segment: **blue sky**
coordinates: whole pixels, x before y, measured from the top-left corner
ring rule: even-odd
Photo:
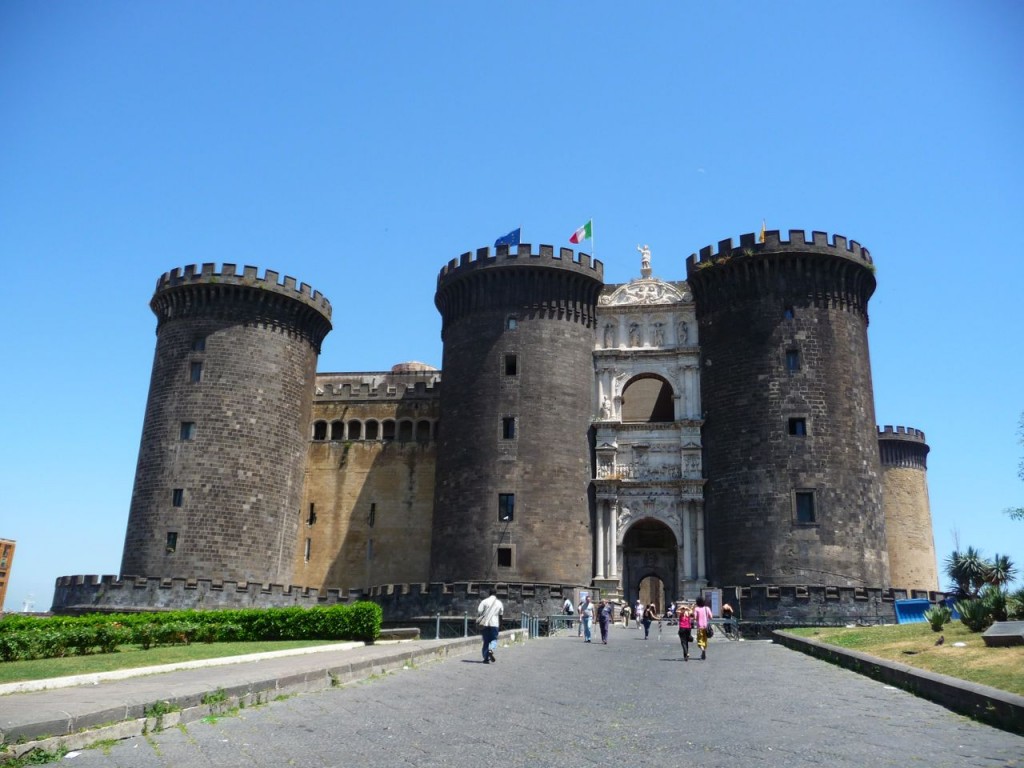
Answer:
[[[324,343],[320,371],[382,370],[407,359],[441,365],[440,322],[432,301],[437,271],[449,260],[521,225],[524,242],[566,246],[573,229],[594,218],[594,252],[612,283],[638,276],[637,243],[649,243],[656,276],[683,280],[686,256],[704,246],[760,228],[822,230],[856,239],[872,251],[879,287],[869,306],[877,421],[923,429],[930,445],[929,480],[936,546],[941,560],[958,542],[1024,561],[1024,522],[1011,521],[1001,510],[1024,504],[1018,424],[1024,407],[1021,327],[1024,207],[1024,5],[1015,2],[445,3],[79,2],[5,0],[0,6],[0,257],[8,276],[0,285],[0,308],[8,373],[1,378],[0,535],[19,542],[5,608],[49,608],[55,576],[118,571],[155,341],[155,319],[147,305],[158,276],[171,268],[199,262],[251,264],[294,276],[326,294],[334,306],[335,328]]]

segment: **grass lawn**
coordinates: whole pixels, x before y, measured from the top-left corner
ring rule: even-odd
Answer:
[[[811,638],[827,644],[849,649],[921,669],[992,687],[1024,696],[1024,646],[993,648],[985,646],[980,633],[972,633],[959,621],[949,622],[938,634],[932,631],[928,623],[849,628],[806,628],[790,630],[793,634]],[[943,645],[935,645],[940,636],[944,637]],[[963,643],[965,647],[956,647],[956,643]]]
[[[133,645],[122,646],[116,653],[21,661],[0,662],[0,683],[4,683],[51,678],[181,662],[322,645],[340,641],[294,640],[294,641],[207,643],[176,646],[161,646],[143,650]]]

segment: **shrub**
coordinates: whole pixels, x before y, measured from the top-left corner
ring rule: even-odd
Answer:
[[[957,602],[955,607],[960,616],[962,622],[971,632],[981,632],[988,628],[992,622],[991,614],[985,601],[981,599],[968,599]]]
[[[1008,618],[1011,620],[1024,620],[1024,587],[1008,594],[1007,599]]]
[[[931,627],[932,631],[937,632],[941,631],[944,625],[949,622],[951,615],[950,609],[944,605],[939,604],[933,606],[924,612],[924,617]]]
[[[1008,602],[1007,593],[1003,590],[994,586],[988,586],[983,590],[981,599],[985,602],[992,621],[1006,621],[1008,618]]]

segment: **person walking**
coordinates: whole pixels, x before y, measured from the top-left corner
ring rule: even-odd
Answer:
[[[705,660],[707,647],[711,629],[712,610],[705,605],[704,597],[697,597],[694,615],[697,627],[697,643],[701,650],[701,660]]]
[[[580,620],[583,632],[585,643],[591,643],[591,628],[594,617],[594,607],[589,594],[584,600],[580,613]]]
[[[610,625],[612,620],[612,606],[610,600],[602,600],[599,607],[598,619],[602,642],[603,644],[607,644]]]
[[[639,629],[641,625],[644,607],[640,600],[638,599],[635,604],[633,614],[636,624],[636,628]]]
[[[688,605],[684,605],[680,607],[679,613],[678,632],[684,656],[684,661],[688,661],[689,654],[688,652],[689,646],[693,641],[692,633],[693,623],[693,615]]]
[[[564,615],[571,617],[574,615],[575,611],[572,602],[569,597],[566,597],[564,601],[562,609]],[[567,620],[567,629],[571,629],[573,624],[572,618]]]
[[[628,603],[623,603],[621,610],[621,615],[623,623],[623,628],[628,628],[631,611],[630,607]]]
[[[733,615],[733,610],[730,604],[726,603],[721,607],[723,622],[723,626],[726,636],[731,638],[733,635],[734,622]]]
[[[501,618],[503,614],[503,603],[497,598],[495,589],[491,588],[488,597],[479,603],[477,611],[477,624],[480,628],[483,644],[482,649],[483,663],[496,663],[496,658],[494,652],[497,647]]]
[[[581,599],[577,606],[576,614],[578,618],[577,627],[577,636],[581,638],[583,630],[582,614],[585,603],[585,600]]]
[[[654,603],[651,603],[644,609],[643,614],[642,622],[644,629],[644,639],[647,640],[649,636],[650,627],[653,621],[656,620],[657,616],[656,608]]]

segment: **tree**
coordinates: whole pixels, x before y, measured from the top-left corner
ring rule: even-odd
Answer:
[[[1015,578],[1017,574],[1017,568],[1009,557],[1005,555],[996,554],[990,564],[990,568],[986,581],[989,584],[999,589],[1005,589]]]
[[[981,552],[969,546],[962,552],[958,549],[953,552],[946,561],[946,573],[954,585],[954,591],[959,599],[977,599],[983,587],[988,583],[992,569],[992,563],[985,559]]]
[[[1005,513],[1015,520],[1024,520],[1024,507],[1005,509]],[[1019,443],[1024,447],[1024,414],[1022,412],[1018,428]],[[1018,466],[1018,477],[1024,482],[1024,458],[1022,458]]]

